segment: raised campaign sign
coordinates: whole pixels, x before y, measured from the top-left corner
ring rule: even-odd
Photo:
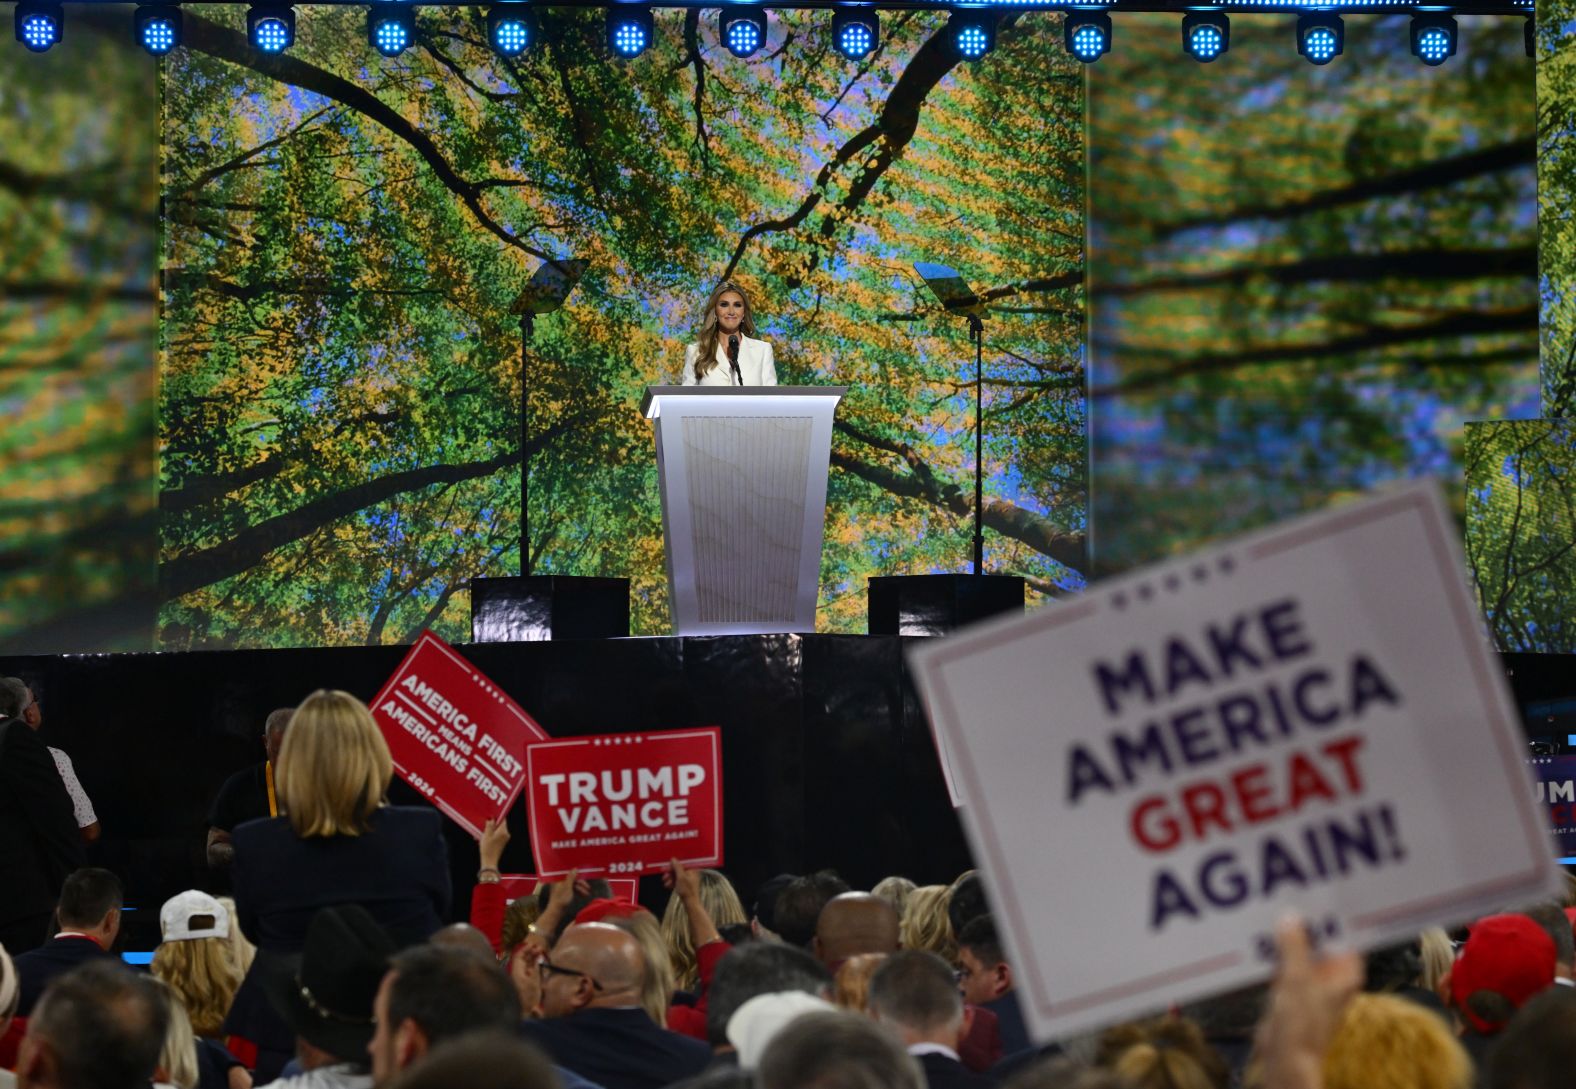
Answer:
[[[529,742],[548,738],[544,730],[502,690],[440,638],[424,631],[370,706],[388,744],[396,771],[416,790],[478,839],[487,820],[504,817],[525,785],[523,755]]]
[[[533,854],[540,874],[555,879],[575,868],[583,878],[665,871],[673,857],[690,866],[716,867],[722,864],[722,811],[720,730],[710,728],[584,737],[536,742],[527,748],[525,756]]]
[[[1433,485],[1414,485],[1258,533],[1193,556],[1105,582],[1079,597],[1009,620],[978,626],[910,652],[914,669],[962,802],[962,817],[1011,951],[1023,1007],[1038,1038],[1049,1039],[1262,980],[1272,969],[1274,924],[1286,911],[1298,910],[1319,940],[1363,948],[1412,937],[1429,924],[1459,922],[1562,887],[1525,761],[1525,743],[1466,586],[1455,526]]]
[[[535,894],[543,883],[552,879],[530,874],[501,874],[499,883],[503,886],[505,898],[509,902]],[[638,904],[638,878],[610,878],[606,879],[612,899],[631,905]]]
[[[1556,855],[1566,858],[1576,856],[1576,756],[1560,755],[1531,758],[1530,762],[1535,782],[1536,799],[1545,816],[1547,829]]]

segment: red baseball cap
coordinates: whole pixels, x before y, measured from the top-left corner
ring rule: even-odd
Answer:
[[[607,898],[598,898],[590,901],[575,917],[574,922],[578,924],[599,922],[609,918],[625,918],[634,916],[646,910],[638,904],[634,905]]]
[[[1454,964],[1450,981],[1453,1003],[1477,1032],[1487,1035],[1494,1034],[1504,1027],[1504,1022],[1489,1021],[1474,1013],[1468,1003],[1469,997],[1480,990],[1502,995],[1516,1010],[1554,983],[1556,951],[1553,940],[1532,918],[1514,913],[1483,917],[1471,925],[1468,938]]]

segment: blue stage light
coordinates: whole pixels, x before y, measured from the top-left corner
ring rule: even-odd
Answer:
[[[386,57],[396,57],[413,43],[415,35],[414,10],[406,5],[393,3],[378,3],[369,8],[367,28],[368,41],[377,52]]]
[[[1342,53],[1344,46],[1344,26],[1340,16],[1327,12],[1308,12],[1299,16],[1297,27],[1298,52],[1312,63],[1318,65],[1326,64]]]
[[[1411,52],[1429,66],[1436,66],[1441,64],[1456,52],[1458,37],[1457,21],[1448,13],[1435,12],[1420,12],[1413,16],[1410,28]]]
[[[1072,56],[1084,63],[1093,63],[1109,51],[1112,37],[1112,25],[1109,15],[1102,11],[1082,11],[1074,10],[1066,15],[1064,27],[1065,47]]]
[[[287,5],[267,4],[255,4],[248,10],[248,36],[254,47],[263,52],[271,54],[281,53],[294,45],[295,31],[295,19],[293,8]]]
[[[135,36],[139,44],[151,55],[162,56],[167,54],[180,44],[182,26],[180,9],[170,4],[142,5],[135,10],[134,19]]]
[[[753,55],[765,44],[768,25],[765,10],[753,5],[724,6],[719,13],[719,37],[731,54],[740,58],[747,58]]]
[[[45,52],[63,39],[63,15],[60,3],[46,2],[23,2],[16,5],[14,16],[15,37],[29,50],[35,52]]]
[[[654,39],[654,22],[650,8],[645,6],[614,3],[608,8],[607,21],[608,44],[615,55],[626,59],[638,56],[648,48]]]
[[[987,10],[970,9],[954,11],[947,26],[947,35],[952,48],[959,57],[966,60],[978,60],[990,52],[994,45],[996,19],[994,13]]]
[[[489,10],[487,20],[489,41],[494,51],[503,56],[512,57],[521,55],[536,39],[536,27],[534,15],[525,4],[514,2],[493,5]]]
[[[1229,18],[1221,11],[1192,11],[1185,14],[1182,26],[1182,43],[1184,52],[1203,63],[1211,62],[1229,50]]]
[[[832,28],[834,47],[847,59],[859,61],[874,51],[879,41],[879,15],[873,7],[838,7],[834,12]]]

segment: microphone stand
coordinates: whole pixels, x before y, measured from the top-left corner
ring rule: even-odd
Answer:
[[[737,334],[731,334],[728,352],[731,370],[734,377],[736,385],[742,387],[742,375],[738,361],[738,345]]]

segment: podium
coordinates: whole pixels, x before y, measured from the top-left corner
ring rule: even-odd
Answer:
[[[677,635],[748,634],[814,631],[833,417],[846,386],[785,387],[651,386],[642,401],[642,412],[654,423],[661,492],[666,563],[674,628]]]

